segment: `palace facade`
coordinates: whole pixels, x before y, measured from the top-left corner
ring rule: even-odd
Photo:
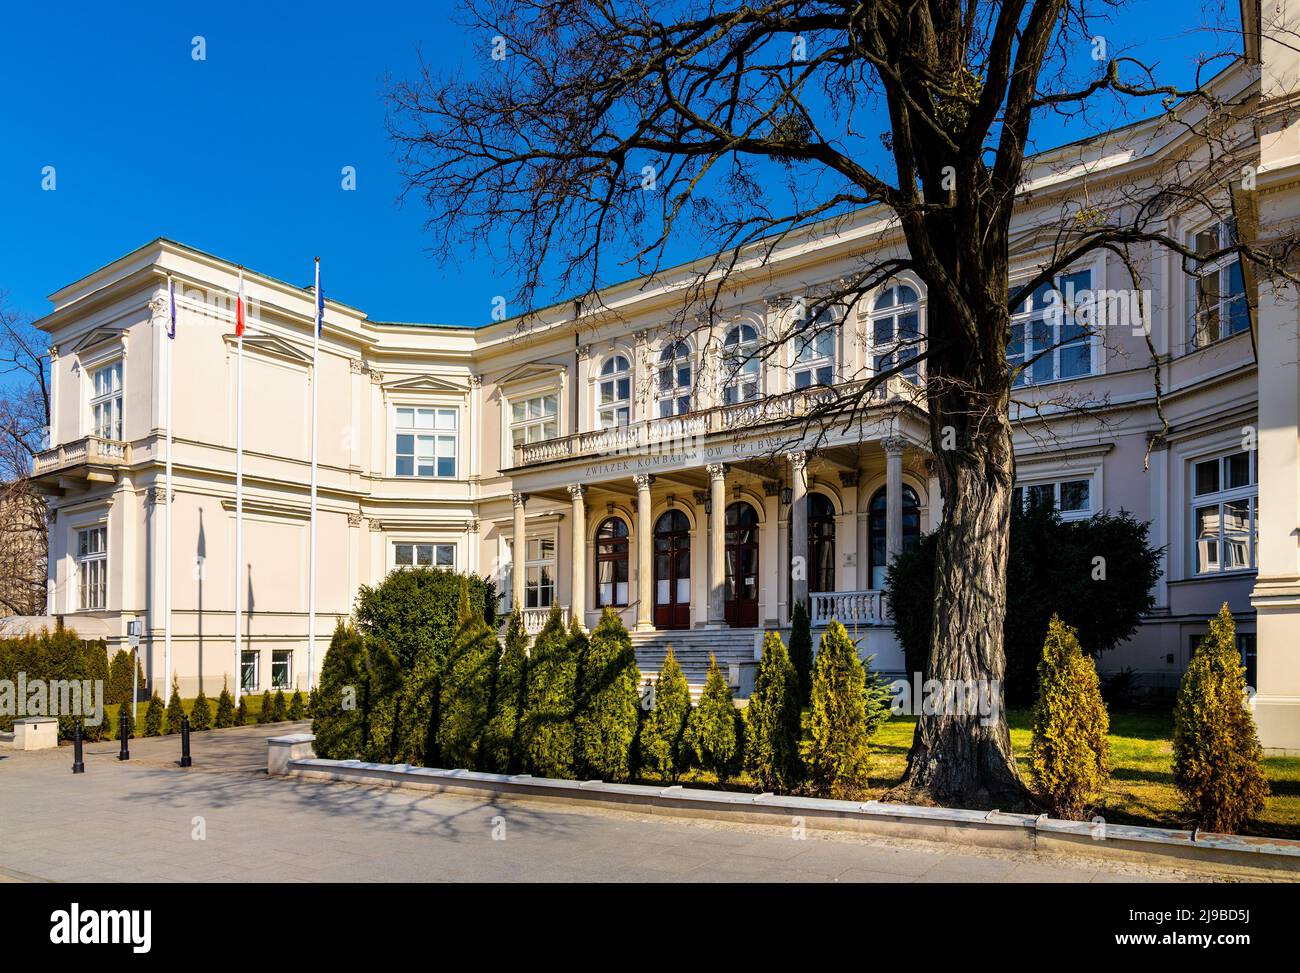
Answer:
[[[885,212],[870,210],[789,238],[766,256],[742,255],[718,314],[680,327],[683,292],[702,269],[692,265],[604,290],[597,304],[562,304],[481,327],[386,322],[327,298],[318,367],[312,364],[313,291],[245,270],[249,326],[244,342],[244,563],[234,570],[235,262],[161,238],[54,292],[54,310],[39,322],[52,342],[50,447],[34,461],[34,477],[49,497],[49,614],[96,621],[115,649],[142,620],[146,673],[162,683],[164,400],[169,280],[175,283],[179,318],[172,353],[174,670],[186,695],[237,680],[246,691],[307,686],[308,503],[312,382],[319,385],[318,668],[334,621],[349,616],[358,588],[408,566],[460,569],[495,580],[502,609],[519,604],[534,629],[552,604],[591,626],[605,605],[621,612],[651,668],[666,643],[744,663],[764,628],[788,626],[792,602],[807,597],[816,625],[839,617],[887,672],[905,668],[885,610],[884,571],[891,557],[939,525],[943,503],[932,469],[923,364],[872,388],[844,421],[808,423],[828,389],[865,388],[879,369],[892,368],[926,326],[926,289],[906,273],[800,327],[800,311],[868,261],[902,254],[901,234]],[[1164,550],[1155,607],[1132,640],[1101,658],[1103,669],[1133,668],[1149,685],[1174,686],[1209,619],[1226,600],[1237,617],[1265,746],[1300,750],[1300,480],[1296,294],[1256,279],[1234,259],[1186,266],[1178,255],[1150,246],[1135,248],[1139,288],[1114,253],[1094,254],[1056,282],[1060,293],[1117,295],[1132,313],[1091,328],[1048,314],[1033,300],[1017,310],[1012,362],[1030,361],[1016,390],[1017,500],[1047,499],[1068,519],[1124,509],[1151,524],[1151,541]],[[1184,125],[1154,119],[1034,157],[1016,216],[1014,286],[1041,262],[1063,213],[1166,179],[1178,167],[1222,164]],[[1252,105],[1223,123],[1257,175],[1235,204],[1236,224],[1265,239],[1300,218],[1300,133],[1287,89],[1297,75],[1293,52],[1256,34],[1243,59],[1212,81],[1223,99]],[[1204,250],[1217,249],[1235,230],[1224,209],[1167,211],[1159,229]],[[245,630],[234,632],[236,584],[244,590]],[[800,337],[767,354],[765,341],[794,330]]]

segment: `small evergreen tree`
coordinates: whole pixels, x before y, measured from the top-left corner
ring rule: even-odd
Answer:
[[[264,724],[269,724],[272,720],[273,706],[272,696],[269,690],[265,690],[261,698],[259,710],[256,721],[259,725]]]
[[[683,741],[691,711],[691,703],[688,684],[676,659],[673,649],[669,645],[661,672],[654,685],[653,706],[640,727],[639,752],[643,767],[665,780],[675,783],[689,761]]]
[[[300,689],[295,691],[289,701],[288,714],[288,719],[292,721],[302,721],[305,717],[305,704],[303,695]]]
[[[249,724],[249,709],[247,703],[247,695],[241,694],[236,713],[236,726],[243,726]]]
[[[354,627],[340,622],[336,627],[322,665],[312,728],[316,738],[315,751],[320,757],[328,759],[355,759],[365,754],[370,744],[369,735],[365,637]]]
[[[812,640],[810,620],[806,604],[801,600],[795,602],[791,614],[791,641],[789,655],[796,672],[799,686],[799,700],[801,706],[806,706],[810,703],[813,662]]]
[[[144,737],[162,736],[165,708],[162,699],[155,690],[152,694],[146,711]]]
[[[119,704],[131,700],[133,689],[133,679],[131,661],[131,653],[124,649],[119,649],[112,658],[109,669],[109,677],[105,692],[105,702],[109,704]]]
[[[179,690],[177,678],[174,676],[169,700],[166,708],[165,721],[166,734],[172,734],[181,732],[181,719],[185,714]]]
[[[479,606],[471,604],[467,579],[462,579],[458,615],[458,627],[447,656],[445,672],[440,685],[441,698],[438,743],[443,762],[451,767],[480,770],[484,759],[480,752],[489,717],[493,680],[493,670],[498,650],[496,639],[486,622]]]
[[[864,798],[868,785],[868,745],[865,670],[857,655],[856,645],[839,622],[833,620],[823,635],[815,664],[811,698],[810,739],[806,760],[811,787],[817,796],[835,799],[857,800]]]
[[[1262,812],[1269,789],[1262,770],[1262,750],[1246,699],[1245,673],[1236,644],[1234,621],[1226,602],[1196,649],[1181,684],[1175,708],[1174,751],[1174,781],[1181,793],[1186,813],[1198,829],[1234,834],[1246,821]]]
[[[516,774],[522,766],[520,744],[524,723],[521,717],[526,707],[527,697],[528,640],[521,612],[516,609],[510,615],[505,640],[497,663],[492,709],[484,739],[484,768],[492,772]]]
[[[314,719],[316,714],[319,701],[319,687],[313,687],[310,691],[308,696],[306,717]]]
[[[567,631],[558,607],[553,607],[547,621],[535,639],[528,669],[528,691],[525,715],[526,753],[530,772],[541,777],[572,778],[574,774],[575,741],[573,720],[578,656],[584,649],[585,636]]]
[[[733,774],[742,752],[738,712],[735,707],[730,688],[712,652],[705,687],[698,705],[691,714],[686,733],[691,752],[699,766],[714,773],[721,785]]]
[[[801,717],[799,677],[779,634],[773,631],[766,634],[752,695],[745,711],[746,729],[746,768],[765,791],[788,794],[798,787],[802,778],[802,766],[800,757]]]
[[[270,722],[284,722],[287,717],[287,701],[283,691],[278,689],[272,698]]]
[[[121,722],[122,714],[125,712],[127,737],[130,739],[136,736],[137,730],[133,713],[133,707],[131,701],[120,704],[112,725],[112,739],[120,739]]]
[[[619,616],[607,607],[591,636],[581,672],[576,721],[579,766],[583,774],[609,781],[625,781],[631,773],[631,753],[638,726],[639,686],[641,678],[630,637]]]
[[[1039,696],[1032,713],[1032,736],[1029,753],[1030,779],[1042,803],[1057,817],[1083,821],[1087,811],[1100,797],[1109,774],[1108,713],[1101,697],[1099,681],[1093,660],[1083,654],[1075,631],[1054,615],[1050,620],[1039,668]]]
[[[190,713],[190,725],[192,730],[199,731],[209,730],[212,725],[212,715],[209,702],[201,687],[192,705]]]
[[[236,716],[233,698],[224,679],[223,688],[217,702],[215,724],[216,728],[227,728],[235,725]]]

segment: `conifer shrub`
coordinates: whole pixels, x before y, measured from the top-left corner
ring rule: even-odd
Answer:
[[[642,768],[669,782],[676,782],[689,762],[689,748],[684,739],[691,711],[689,687],[671,646],[669,646],[662,669],[654,685],[653,705],[641,725],[638,750]]]
[[[866,683],[865,669],[858,657],[855,644],[839,621],[832,621],[823,635],[815,663],[811,697],[810,736],[806,759],[810,787],[814,795],[833,799],[862,800],[867,792],[869,758]]]
[[[130,739],[136,736],[137,730],[133,713],[133,706],[130,701],[119,705],[118,709],[111,722],[112,739],[120,739],[121,721],[122,712],[125,712],[127,738]]]
[[[181,733],[181,719],[185,714],[179,690],[177,677],[174,676],[170,695],[165,713],[165,732],[168,734]]]
[[[631,757],[639,720],[639,686],[641,678],[630,636],[620,617],[607,606],[591,635],[581,667],[575,731],[577,739],[579,769],[584,776],[611,781],[626,781],[631,773]]]
[[[1101,796],[1109,775],[1108,713],[1101,695],[1098,676],[1092,659],[1083,654],[1075,631],[1054,615],[1050,620],[1039,668],[1039,695],[1032,712],[1032,736],[1029,754],[1030,779],[1040,801],[1056,817],[1081,821]]]
[[[161,698],[155,690],[152,694],[146,710],[144,734],[145,737],[153,737],[162,735],[164,721],[165,707]]]
[[[189,716],[191,729],[197,731],[203,731],[211,729],[212,723],[212,714],[209,701],[201,687],[199,693],[193,702]]]
[[[575,739],[573,718],[579,653],[585,649],[585,636],[568,631],[558,607],[554,607],[534,642],[528,668],[528,687],[525,714],[525,752],[529,772],[540,777],[569,778],[574,777]]]
[[[272,697],[270,691],[266,690],[262,695],[256,721],[259,725],[271,723],[272,719],[273,706]]]
[[[109,675],[105,690],[105,703],[118,704],[131,701],[134,686],[130,651],[120,648],[114,655],[109,666]],[[144,686],[144,678],[137,659],[138,685]]]
[[[300,689],[295,691],[289,701],[288,712],[287,716],[290,721],[299,721],[305,719],[306,709],[303,695]]]
[[[241,694],[236,713],[236,725],[241,726],[248,725],[250,718],[249,708],[247,702],[247,695]]]
[[[223,687],[218,699],[216,708],[215,723],[216,728],[228,728],[236,725],[236,714],[232,695],[229,690],[227,683],[223,680]]]
[[[477,606],[471,607],[468,580],[461,579],[458,626],[447,657],[444,675],[440,682],[441,699],[438,743],[442,761],[449,767],[482,770],[485,758],[481,752],[490,714],[495,666],[498,649],[496,639]]]
[[[317,692],[317,702],[313,709],[314,749],[318,756],[327,759],[357,759],[369,744],[366,716],[359,708],[364,699],[358,689],[364,678],[365,654],[364,638],[356,628],[341,621],[337,624],[323,661]]]
[[[75,631],[58,623],[53,631],[43,630],[38,634],[0,640],[0,678],[16,685],[20,673],[24,673],[30,685],[36,679],[45,680],[47,687],[52,681],[61,680],[81,686],[88,680],[92,685],[101,680],[107,687],[109,666],[105,643],[101,641],[83,641]],[[80,718],[85,741],[100,740],[106,729],[102,718],[91,725],[95,717],[86,711],[94,698],[93,691],[91,700],[81,699],[82,714],[64,713],[58,716],[58,735],[60,739],[71,739],[75,726]],[[18,707],[0,705],[0,730],[12,730]]]
[[[483,760],[485,769],[491,772],[516,774],[520,772],[522,764],[521,741],[524,722],[521,717],[526,707],[527,697],[528,640],[521,612],[514,609],[509,618],[504,644],[501,649],[496,669],[491,711],[483,745]]]
[[[753,691],[745,711],[746,768],[763,790],[778,793],[792,793],[802,782],[802,763],[800,755],[801,715],[799,678],[780,635],[775,631],[766,633]]]
[[[1199,829],[1222,833],[1236,833],[1248,820],[1262,812],[1269,789],[1262,770],[1262,750],[1246,697],[1245,673],[1236,644],[1234,621],[1226,601],[1196,650],[1181,683],[1174,712],[1174,779],[1190,821]]]
[[[271,712],[270,721],[275,723],[284,722],[287,718],[287,701],[283,690],[277,690],[271,701]]]
[[[799,689],[799,701],[801,706],[808,706],[810,701],[813,664],[813,648],[810,619],[806,603],[802,601],[796,601],[791,611],[791,642],[789,650],[789,656],[796,671]]]
[[[307,718],[314,718],[319,700],[319,687],[313,687],[309,693],[307,702],[306,715]]]
[[[691,713],[686,732],[686,738],[695,763],[702,768],[715,774],[721,785],[735,773],[743,755],[740,718],[724,674],[711,653],[705,687],[698,705]]]

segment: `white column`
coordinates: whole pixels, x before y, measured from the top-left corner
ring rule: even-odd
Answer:
[[[726,466],[722,464],[710,464],[707,468],[709,477],[710,495],[709,534],[709,557],[708,625],[712,627],[726,627],[725,610],[725,478]]]
[[[511,608],[522,611],[525,603],[525,575],[526,543],[525,506],[527,498],[525,493],[512,493],[513,511],[513,525],[511,571],[512,593]]]
[[[796,602],[808,602],[808,547],[806,454],[802,452],[789,453],[791,480],[791,529],[790,533],[792,576],[790,606],[791,613]]]
[[[634,477],[637,490],[637,514],[636,541],[638,560],[638,587],[636,621],[636,629],[640,631],[653,630],[653,607],[654,591],[653,568],[653,543],[651,519],[651,498],[650,487],[654,477],[650,474],[639,474]]]
[[[585,574],[586,552],[585,486],[581,484],[570,484],[569,489],[572,505],[571,544],[571,584],[570,605],[571,617],[581,626],[585,628],[585,604],[586,582]]]
[[[893,559],[902,549],[902,462],[906,441],[900,438],[889,438],[882,442],[887,457],[886,486],[886,564],[891,563]]]

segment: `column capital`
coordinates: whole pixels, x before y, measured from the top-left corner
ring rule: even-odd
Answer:
[[[528,499],[528,494],[520,492],[512,492],[511,496],[513,506],[518,507],[524,507]]]
[[[638,490],[649,490],[651,485],[655,479],[653,474],[643,473],[632,476]]]
[[[908,440],[902,437],[885,437],[880,442],[882,447],[886,453],[902,455],[901,454],[912,445]]]
[[[794,451],[787,454],[787,458],[793,470],[801,470],[806,467],[807,459],[806,453],[802,451]]]
[[[723,463],[707,464],[707,471],[711,481],[724,479],[727,469],[727,465]]]
[[[568,484],[568,491],[571,497],[576,502],[584,499],[587,491],[586,485],[582,484]]]

